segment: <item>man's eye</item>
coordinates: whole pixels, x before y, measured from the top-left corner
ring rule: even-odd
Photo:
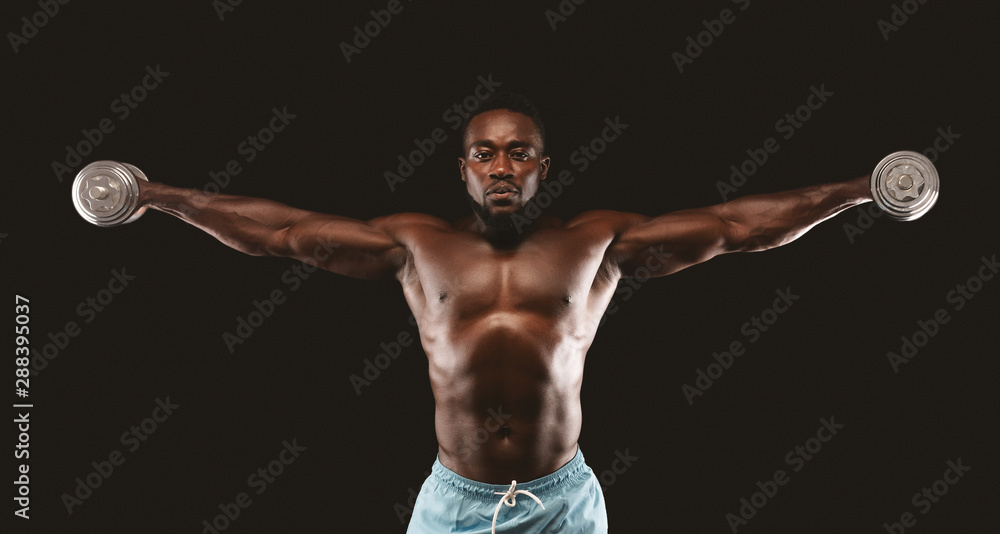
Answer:
[[[489,153],[482,152],[474,153],[474,157],[478,159],[482,159],[490,157]]]
[[[525,159],[528,158],[528,154],[526,153],[521,152],[513,154],[514,157],[519,158]]]

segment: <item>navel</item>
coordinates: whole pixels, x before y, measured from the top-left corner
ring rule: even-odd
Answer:
[[[564,306],[569,306],[571,303],[572,298],[571,295],[567,295],[562,298],[562,302]]]
[[[438,299],[439,302],[443,302],[446,298],[447,297],[447,293],[442,291],[443,292],[439,292]]]

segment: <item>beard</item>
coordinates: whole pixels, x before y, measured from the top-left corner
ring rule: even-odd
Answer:
[[[507,214],[491,214],[483,205],[478,202],[466,191],[466,195],[470,206],[475,214],[477,215],[487,228],[495,232],[503,234],[509,233],[517,229],[516,220],[520,219],[522,221],[526,220],[525,209],[523,205],[515,212]]]

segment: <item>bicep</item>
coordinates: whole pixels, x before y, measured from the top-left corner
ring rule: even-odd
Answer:
[[[320,214],[309,214],[290,226],[275,233],[271,244],[278,255],[289,257],[318,266],[330,271],[347,276],[364,279],[383,279],[393,277],[405,263],[406,251],[404,246],[396,240],[390,232],[389,218],[385,217],[366,221],[337,216]]]
[[[651,276],[662,276],[673,273],[721,254],[733,251],[733,244],[739,241],[739,226],[721,215],[715,207],[679,211],[656,217],[630,216],[609,252],[612,258],[618,262],[623,276],[631,276],[643,269],[649,271]]]

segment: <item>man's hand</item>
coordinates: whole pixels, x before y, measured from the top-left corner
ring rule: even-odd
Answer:
[[[618,265],[621,275],[628,276],[641,266],[651,270],[653,276],[667,275],[724,253],[762,251],[789,243],[817,224],[853,206],[872,200],[868,175],[845,182],[821,185],[772,194],[754,195],[703,208],[684,210],[652,218],[634,214],[617,213],[615,223],[617,235],[608,252],[609,259]]]

